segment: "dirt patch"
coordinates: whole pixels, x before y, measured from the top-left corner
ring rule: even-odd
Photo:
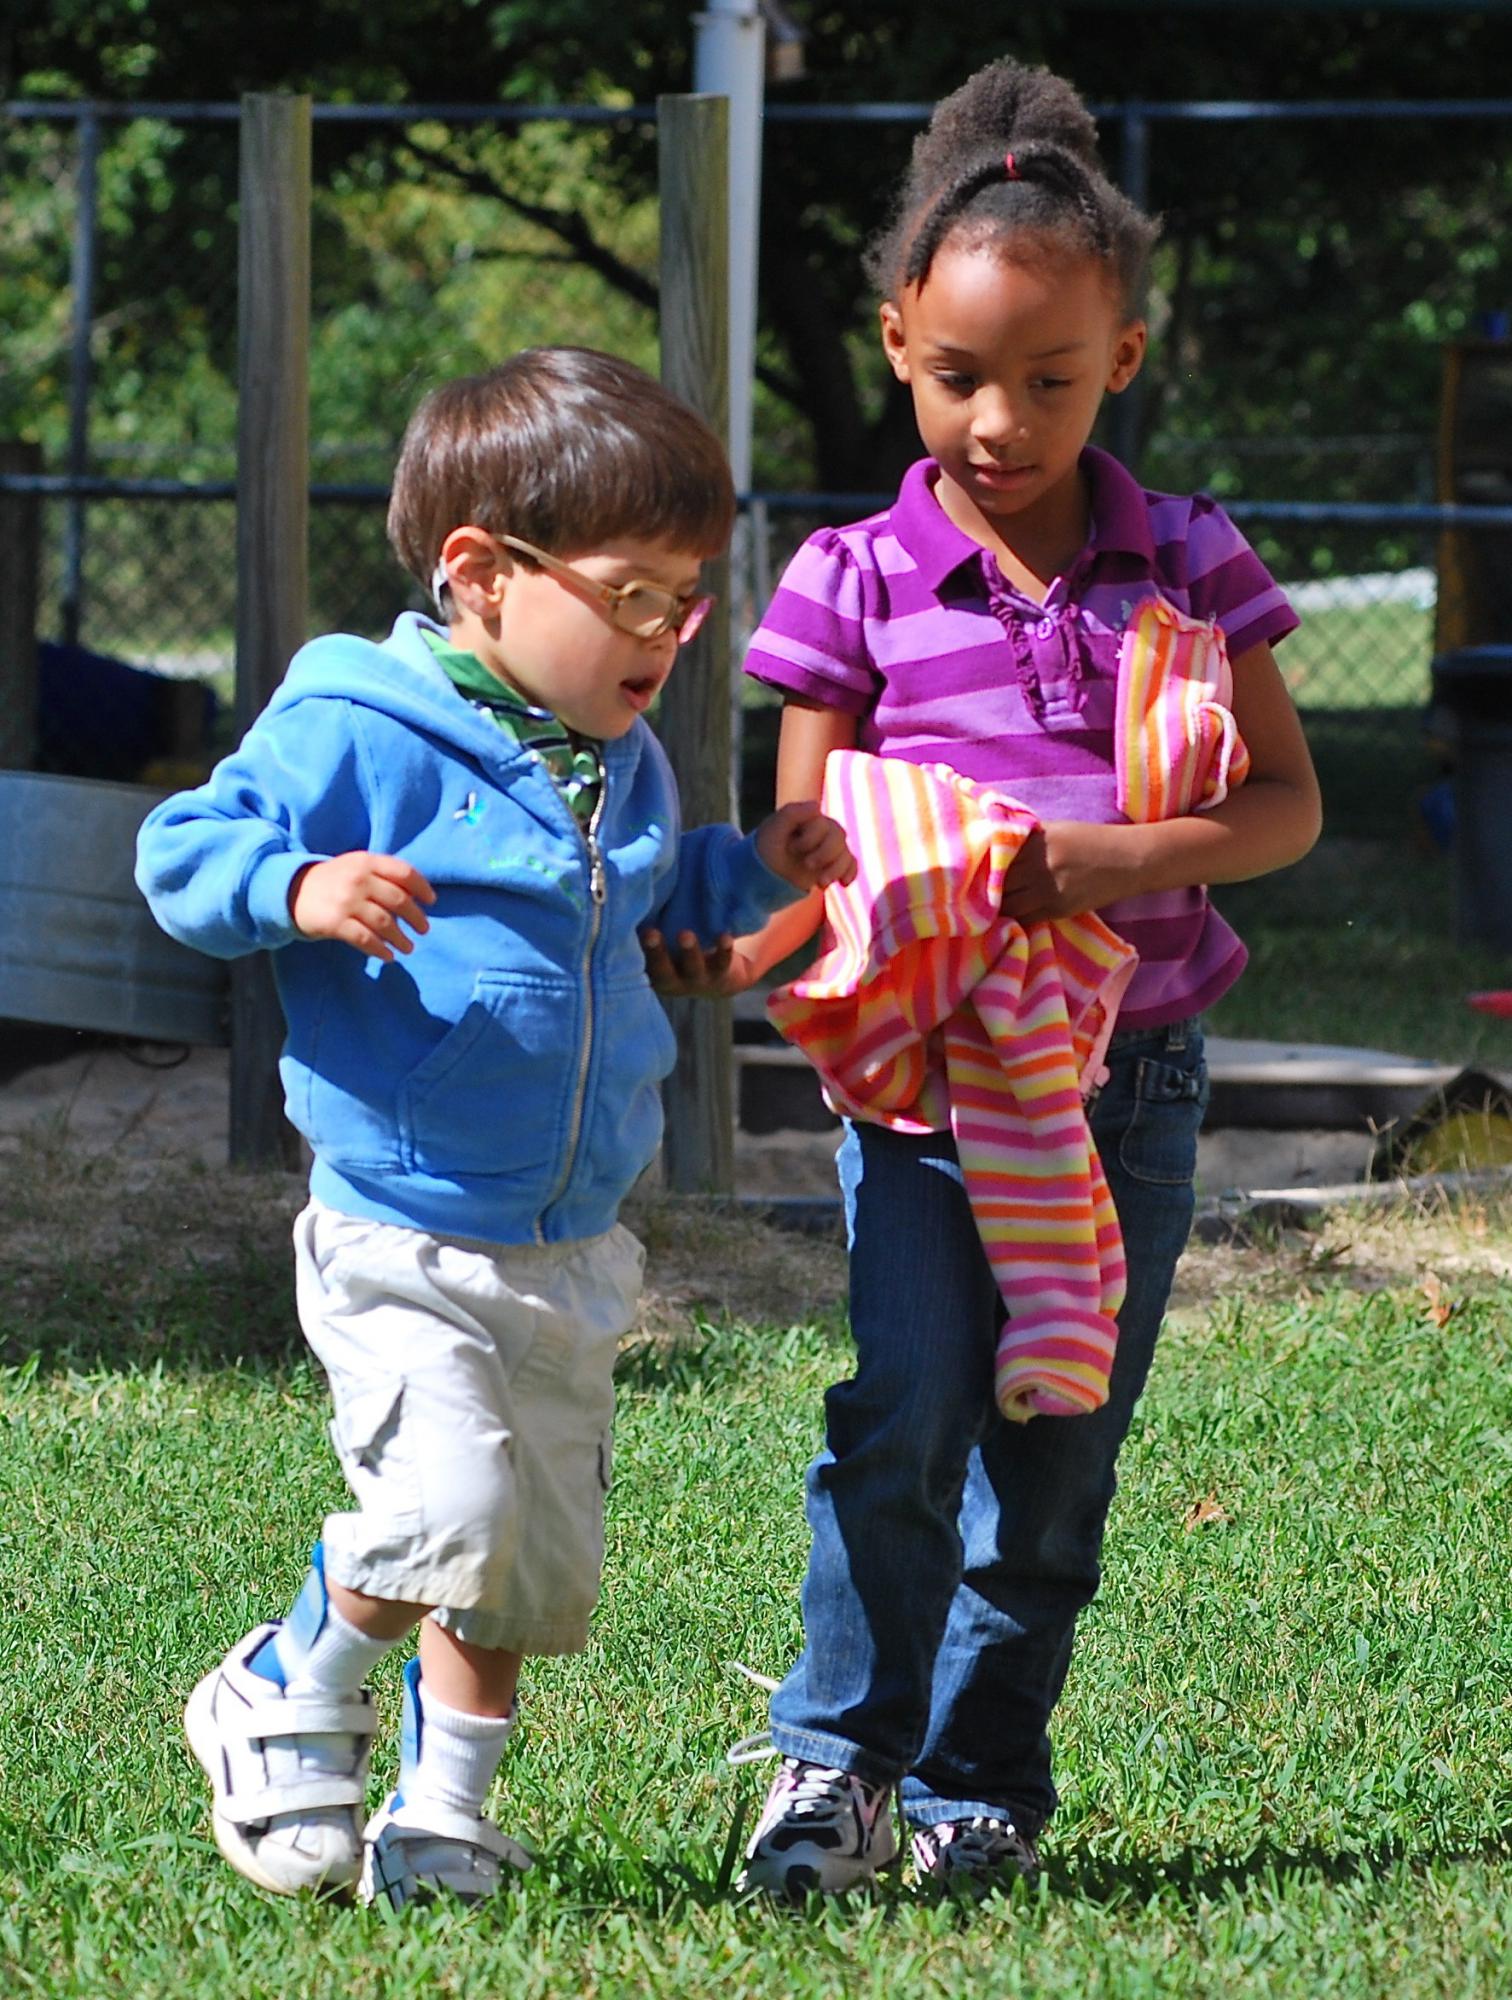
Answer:
[[[0,1264],[7,1294],[23,1316],[63,1312],[71,1299],[107,1294],[114,1321],[151,1318],[181,1274],[215,1280],[219,1289],[238,1284],[242,1273],[282,1272],[291,1262],[290,1227],[307,1194],[302,1175],[276,1173],[245,1174],[185,1161],[88,1156],[41,1142],[10,1147],[0,1159]],[[645,1193],[630,1197],[623,1218],[647,1246],[647,1282],[635,1338],[660,1342],[681,1337],[709,1317],[791,1325],[838,1312],[845,1296],[845,1252],[837,1237],[782,1231],[739,1208]]]
[[[268,1259],[287,1260],[289,1224],[305,1196],[302,1175],[234,1173],[227,1167],[225,1054],[206,1050],[175,1070],[148,1068],[114,1045],[86,1047],[0,1083],[0,1261],[22,1298],[91,1275],[123,1306],[138,1288],[145,1302],[168,1269],[230,1272]],[[1341,1284],[1361,1291],[1426,1281],[1476,1287],[1512,1276],[1512,1191],[1464,1200],[1420,1201],[1386,1210],[1332,1209],[1309,1230],[1263,1230],[1235,1243],[1194,1243],[1180,1267],[1171,1309],[1183,1317],[1201,1317],[1225,1295],[1295,1296]],[[688,1201],[640,1189],[627,1204],[626,1219],[649,1248],[642,1337],[668,1338],[710,1316],[782,1324],[840,1312],[845,1298],[845,1254],[837,1237],[776,1229],[737,1205]],[[836,1133],[738,1136],[736,1185],[746,1195],[833,1197]]]
[[[642,1306],[642,1332],[655,1337],[676,1337],[699,1317],[714,1316],[775,1325],[807,1323],[841,1312],[846,1298],[846,1253],[838,1235],[822,1236],[776,1228],[740,1208],[681,1201],[671,1196],[643,1194],[626,1204],[625,1219],[647,1247],[647,1287]]]
[[[1223,1297],[1302,1298],[1336,1287],[1364,1292],[1425,1285],[1430,1279],[1477,1291],[1512,1279],[1512,1183],[1500,1190],[1455,1197],[1430,1195],[1371,1209],[1343,1204],[1323,1210],[1312,1227],[1272,1229],[1261,1223],[1235,1242],[1192,1243],[1179,1266],[1170,1307],[1173,1316],[1201,1318]]]

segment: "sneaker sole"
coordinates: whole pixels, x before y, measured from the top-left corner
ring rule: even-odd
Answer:
[[[184,1725],[189,1748],[212,1786],[212,1832],[219,1852],[235,1871],[268,1893],[284,1896],[307,1894],[331,1898],[347,1897],[356,1889],[361,1871],[361,1857],[355,1853],[349,1867],[281,1878],[261,1865],[256,1849],[236,1823],[224,1815],[220,1801],[219,1779],[222,1758],[212,1712],[213,1687],[220,1670],[216,1668],[196,1685],[185,1708]]]
[[[760,1892],[799,1901],[814,1893],[841,1894],[873,1881],[897,1865],[901,1857],[896,1850],[872,1859],[843,1859],[820,1849],[798,1846],[781,1858],[754,1858],[748,1861],[736,1883],[737,1893]]]

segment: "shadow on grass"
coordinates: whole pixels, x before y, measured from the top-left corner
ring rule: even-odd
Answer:
[[[1221,1898],[1226,1891],[1266,1887],[1283,1900],[1289,1885],[1312,1879],[1334,1885],[1371,1880],[1405,1867],[1412,1872],[1504,1860],[1512,1854],[1511,1825],[1480,1842],[1467,1845],[1412,1845],[1387,1839],[1369,1848],[1333,1851],[1318,1845],[1289,1849],[1264,1841],[1247,1856],[1216,1860],[1210,1851],[1190,1847],[1164,1860],[1136,1857],[1118,1862],[1072,1852],[1047,1858],[1045,1873],[1048,1892],[1057,1896],[1106,1908],[1170,1897],[1189,1908]]]
[[[154,1268],[133,1258],[98,1264],[77,1258],[44,1267],[0,1272],[0,1366],[30,1365],[44,1373],[163,1368],[187,1373],[233,1366],[279,1372],[305,1353],[294,1312],[291,1259],[286,1249],[279,1259],[246,1245],[211,1264],[177,1263]]]
[[[716,1389],[749,1385],[752,1373],[749,1323],[724,1313],[696,1318],[686,1329],[631,1337],[622,1349],[615,1367],[615,1382],[623,1389],[650,1394],[708,1393]],[[837,1363],[850,1354],[848,1322],[838,1309],[819,1306],[807,1320],[763,1337],[760,1358],[762,1368],[807,1362],[818,1347],[837,1349]]]
[[[182,1266],[150,1272],[62,1265],[44,1272],[0,1273],[0,1369],[29,1365],[41,1374],[158,1368],[187,1374],[231,1366],[278,1372],[308,1355],[295,1314],[290,1254],[271,1257],[254,1252],[203,1266]],[[721,1317],[695,1323],[688,1332],[631,1339],[616,1363],[615,1382],[626,1391],[677,1396],[746,1382],[751,1366],[746,1329]],[[847,1339],[844,1322],[830,1315],[785,1333],[763,1357],[782,1352],[784,1343],[808,1349],[816,1338],[843,1350]]]
[[[1320,1846],[1289,1849],[1263,1842],[1247,1856],[1219,1861],[1208,1851],[1191,1847],[1163,1860],[1138,1857],[1118,1862],[1072,1853],[1050,1857],[1036,1883],[1011,1882],[1001,1895],[986,1900],[915,1880],[898,1869],[841,1897],[814,1894],[786,1903],[759,1895],[739,1896],[733,1887],[754,1813],[741,1810],[733,1818],[721,1852],[698,1842],[683,1845],[678,1858],[641,1848],[626,1830],[607,1816],[578,1824],[538,1850],[531,1888],[584,1910],[633,1912],[667,1920],[692,1907],[707,1911],[731,1902],[801,1921],[831,1911],[880,1905],[891,1914],[917,1907],[956,1906],[964,1923],[1007,1907],[1021,1914],[1057,1903],[1082,1903],[1108,1912],[1160,1903],[1190,1913],[1231,1895],[1266,1890],[1278,1904],[1309,1882],[1338,1887],[1381,1879],[1401,1869],[1418,1876],[1440,1869],[1504,1862],[1512,1853],[1512,1827],[1471,1845],[1414,1846],[1386,1840],[1369,1849],[1332,1851]]]

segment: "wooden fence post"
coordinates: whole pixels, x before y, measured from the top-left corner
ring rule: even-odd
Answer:
[[[311,105],[307,96],[245,95],[241,117],[238,324],[236,714],[244,729],[265,706],[306,633],[308,598],[308,365],[310,286]],[[259,953],[232,966],[230,1155],[233,1166],[296,1166],[301,1156],[297,1136],[284,1117],[277,1067],[284,1031],[268,955]]]
[[[721,95],[664,95],[658,99],[661,373],[664,384],[700,413],[725,442],[729,439],[728,100]],[[728,819],[734,814],[731,774],[729,563],[727,555],[707,568],[709,586],[721,599],[720,609],[683,653],[660,701],[659,732],[679,783],[685,827]],[[667,1185],[675,1191],[729,1193],[733,1186],[733,1016],[729,1002],[681,1001],[667,1003],[678,1046],[678,1061],[665,1089],[666,1127],[664,1162]]]
[[[38,686],[37,623],[42,500],[37,493],[0,493],[0,769],[31,770],[36,756]],[[0,441],[0,475],[35,476],[42,471],[41,447],[31,442]]]

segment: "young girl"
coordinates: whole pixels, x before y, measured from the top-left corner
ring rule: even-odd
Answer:
[[[803,1596],[805,1650],[771,1701],[771,1736],[784,1761],[748,1852],[743,1884],[782,1893],[849,1887],[895,1858],[888,1795],[899,1786],[919,1873],[976,1887],[1036,1867],[1036,1843],[1056,1804],[1048,1727],[1067,1672],[1077,1615],[1095,1594],[1116,1457],[1144,1382],[1191,1214],[1197,1135],[1207,1094],[1199,1014],[1238,978],[1246,954],[1201,885],[1245,879],[1296,861],[1316,840],[1321,815],[1309,754],[1270,647],[1298,623],[1282,593],[1215,502],[1146,492],[1089,438],[1104,394],[1126,388],[1146,350],[1138,302],[1155,228],[1099,170],[1094,123],[1072,87],[1048,73],[1000,60],[941,103],[917,144],[892,224],[872,250],[885,355],[911,393],[925,451],[885,513],[811,537],[793,560],[754,639],[746,669],[784,693],[778,799],[817,797],[828,753],[851,748],[948,768],[1026,805],[1041,823],[1007,873],[1000,911],[1022,923],[1095,911],[1140,954],[1089,1118],[1123,1232],[1128,1281],[1108,1399],[1094,1413],[1006,1422],[993,1400],[993,1356],[1004,1308],[968,1202],[952,1136],[852,1123],[838,1160],[849,1230],[855,1375],[828,1392],[826,1444],[806,1480],[813,1545]],[[1212,811],[1132,825],[1115,806],[1114,694],[1121,635],[1144,598],[1221,626],[1233,666],[1233,710],[1251,761],[1248,780]],[[822,899],[815,896],[712,957],[650,939],[653,978],[665,991],[738,990],[758,979],[817,927]]]

